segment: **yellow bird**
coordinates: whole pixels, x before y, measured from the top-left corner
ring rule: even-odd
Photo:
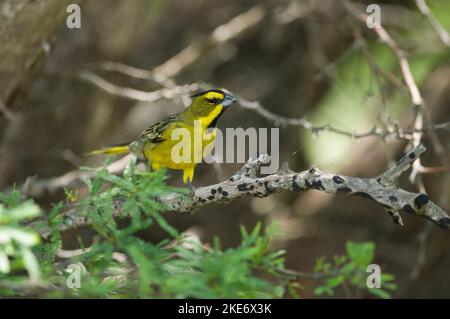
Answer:
[[[101,154],[112,155],[129,153],[130,152],[139,157],[145,157],[149,162],[154,170],[164,167],[177,170],[183,170],[183,183],[191,183],[194,175],[195,165],[211,152],[214,141],[216,137],[216,125],[219,118],[229,106],[238,101],[234,96],[221,90],[216,89],[199,93],[192,96],[192,102],[184,111],[170,116],[152,125],[142,132],[135,141],[120,145],[108,147],[91,152],[91,154]],[[186,142],[186,133],[190,136]],[[180,141],[180,137],[184,137],[185,141]],[[201,146],[197,147],[200,139]]]

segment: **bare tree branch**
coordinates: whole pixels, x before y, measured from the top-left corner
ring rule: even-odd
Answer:
[[[303,117],[299,118],[293,118],[282,116],[270,111],[266,108],[258,101],[249,101],[233,93],[238,97],[239,105],[243,107],[254,111],[266,119],[271,120],[281,125],[296,126],[304,128],[314,133],[326,131],[356,139],[367,137],[377,137],[383,140],[390,138],[406,139],[408,140],[412,139],[412,133],[421,132],[432,130],[450,130],[450,122],[424,126],[411,129],[394,127],[390,127],[384,130],[375,127],[365,132],[353,132],[327,125],[314,125]],[[134,89],[115,85],[92,72],[84,69],[79,75],[79,77],[113,95],[138,101],[147,102],[152,102],[164,98],[171,99],[178,95],[182,95],[194,92],[200,89],[204,89],[214,87],[210,84],[204,83],[194,83],[165,88],[149,92]],[[142,71],[146,70],[136,69]]]
[[[373,74],[375,75],[379,74],[380,75],[393,85],[400,90],[403,90],[404,86],[402,81],[396,77],[392,72],[386,71],[382,68],[376,63],[374,58],[370,52],[366,42],[361,32],[361,30],[352,23],[351,26],[352,26],[353,34],[358,45],[361,49]]]
[[[100,68],[107,71],[117,72],[134,78],[145,80],[151,80],[159,84],[163,87],[168,88],[172,88],[176,86],[176,84],[173,80],[155,72],[137,68],[122,63],[112,62],[107,62],[109,61],[100,63]]]
[[[189,199],[178,193],[172,193],[161,196],[157,199],[167,206],[168,211],[183,213],[193,212],[202,207],[212,204],[221,204],[236,200],[245,196],[260,197],[267,197],[276,192],[285,191],[303,192],[309,190],[316,190],[327,193],[354,195],[370,199],[382,205],[391,215],[397,224],[402,224],[400,211],[426,218],[444,229],[450,229],[450,219],[447,213],[430,201],[426,194],[409,192],[398,187],[394,183],[405,170],[427,150],[423,145],[419,145],[403,157],[391,168],[381,175],[371,178],[352,177],[323,172],[313,167],[308,170],[297,173],[286,168],[281,170],[276,174],[261,177],[257,177],[257,169],[269,160],[269,155],[262,155],[255,159],[251,159],[234,175],[228,180],[212,185],[197,188]],[[90,221],[85,216],[81,216],[76,207],[63,212],[65,223],[60,230],[64,230],[89,225]],[[115,217],[121,214],[123,201],[119,199],[115,204]],[[41,234],[45,237],[49,234],[47,230],[42,230]]]
[[[113,95],[138,101],[147,102],[151,102],[159,100],[163,98],[171,99],[176,96],[184,94],[195,91],[199,89],[199,84],[195,83],[186,85],[175,86],[173,87],[160,89],[155,91],[147,92],[126,87],[122,87],[115,85],[92,72],[87,70],[83,70],[79,73],[78,77],[83,80],[93,84],[105,91]]]
[[[423,106],[423,99],[417,86],[414,80],[405,52],[402,50],[381,25],[378,25],[371,28],[377,35],[380,40],[388,46],[388,47],[398,59],[403,77],[405,82],[407,86],[411,97],[412,103],[416,106]],[[349,1],[345,0],[344,2],[345,6],[350,13],[354,16],[361,21],[365,23],[369,18],[367,14],[355,8],[355,6]]]
[[[25,196],[34,197],[38,197],[45,193],[52,193],[67,187],[76,187],[80,185],[84,178],[90,178],[95,172],[82,170],[72,170],[60,176],[43,179],[29,178],[21,187],[21,193]],[[124,171],[133,156],[131,153],[110,164],[107,168],[108,172],[111,174],[119,175]]]
[[[387,46],[397,58],[402,74],[410,95],[411,101],[414,107],[413,133],[410,139],[411,141],[412,147],[418,147],[422,142],[424,127],[424,121],[426,105],[413,76],[405,53],[392,38],[386,30],[381,25],[377,25],[370,29],[375,32],[380,40],[387,45]],[[410,179],[411,183],[416,183],[423,192],[425,188],[420,177],[420,172],[425,170],[419,159],[413,163]],[[365,23],[368,19],[368,15],[358,9],[349,0],[344,0],[343,3],[348,12],[361,21]],[[430,133],[431,140],[438,150],[442,150],[443,146],[438,137],[432,129]]]
[[[216,47],[232,40],[243,34],[257,25],[266,15],[267,11],[261,6],[255,6],[247,11],[235,17],[226,23],[218,27],[212,32],[210,36],[203,41],[198,41],[193,43],[159,66],[154,69],[154,72],[168,78],[173,78],[186,68],[191,65],[204,55],[204,53]]]
[[[438,36],[439,38],[445,46],[450,47],[450,36],[448,32],[446,30],[439,22],[431,13],[429,8],[426,3],[425,0],[415,0],[416,4],[419,9],[421,13],[427,20],[430,24]]]

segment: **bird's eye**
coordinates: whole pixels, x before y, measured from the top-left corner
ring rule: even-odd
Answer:
[[[215,103],[215,99],[207,99],[208,103],[213,104]]]

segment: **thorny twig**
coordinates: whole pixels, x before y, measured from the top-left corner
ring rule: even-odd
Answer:
[[[177,86],[173,83],[167,83],[166,79],[172,78],[179,74],[182,70],[196,61],[200,55],[212,47],[220,45],[232,40],[259,23],[266,16],[266,10],[262,7],[256,6],[235,17],[227,23],[216,28],[208,38],[202,43],[195,43],[187,47],[161,65],[157,67],[152,71],[142,70],[117,63],[108,63],[101,65],[104,69],[117,71],[138,78],[151,78],[162,85],[164,89],[148,92],[117,86],[89,71],[82,71],[79,77],[96,85],[109,93],[123,97],[145,102],[150,102],[165,97],[169,98],[179,94],[185,94],[203,88],[208,85],[197,83],[181,86]],[[244,108],[252,109],[262,116],[283,125],[299,126],[317,133],[321,131],[327,131],[353,138],[361,138],[371,136],[375,136],[384,140],[391,137],[414,140],[414,146],[419,145],[423,130],[443,129],[442,125],[435,128],[423,127],[423,99],[415,83],[405,54],[382,26],[373,28],[382,41],[387,44],[397,57],[399,61],[403,76],[413,103],[418,109],[415,126],[410,130],[399,129],[395,127],[390,127],[384,130],[375,127],[363,133],[356,133],[337,128],[330,125],[315,126],[303,117],[299,118],[290,118],[278,115],[266,109],[258,102],[250,102],[240,97],[240,103]],[[345,0],[345,7],[360,20],[366,21],[368,15],[357,10]],[[394,83],[399,84],[397,79],[388,74],[384,74]]]
[[[411,69],[406,54],[398,45],[381,25],[375,25],[372,29],[377,35],[381,42],[385,43],[396,57],[399,63],[404,80],[409,92],[412,103],[415,111],[412,135],[410,139],[413,147],[417,147],[422,141],[424,129],[424,121],[426,105],[412,74]],[[348,12],[350,13],[359,20],[365,23],[369,16],[356,8],[350,1],[344,0],[344,5]],[[424,171],[420,159],[413,164],[413,168],[410,175],[411,182],[420,184],[419,172]],[[434,144],[438,145],[439,150],[443,148],[433,129],[430,132],[430,136]],[[422,184],[418,187],[424,188]]]
[[[410,95],[411,101],[415,108],[414,130],[418,130],[412,134],[412,143],[414,148],[420,144],[422,137],[424,102],[421,94],[415,82],[405,53],[392,38],[382,25],[375,25],[370,29],[374,31],[382,43],[385,43],[396,57],[399,63],[402,74]],[[350,1],[344,0],[343,3],[348,12],[364,23],[368,20],[369,16],[365,13],[357,9]],[[417,167],[421,164],[418,160],[414,165],[410,177],[412,181],[414,181],[418,172]]]
[[[373,136],[377,137],[383,140],[392,137],[407,139],[411,139],[411,135],[416,132],[422,132],[430,130],[450,130],[450,122],[423,126],[424,127],[412,129],[391,127],[384,130],[375,127],[365,132],[358,133],[345,130],[329,125],[314,125],[303,117],[299,118],[293,118],[282,116],[268,110],[258,101],[250,101],[238,96],[239,104],[243,107],[254,111],[263,117],[282,125],[298,126],[309,130],[314,133],[318,133],[322,131],[326,131],[356,139]],[[86,70],[79,74],[81,78],[114,95],[142,102],[152,102],[164,98],[169,99],[182,94],[192,93],[200,89],[205,89],[213,86],[205,83],[194,83],[176,86],[172,88],[165,88],[150,92],[143,91],[115,85],[92,72]]]
[[[414,80],[405,52],[402,50],[381,25],[375,25],[372,29],[377,35],[380,40],[388,46],[388,47],[398,59],[403,77],[406,84],[411,97],[412,102],[415,106],[419,106],[419,107],[423,105],[423,99],[417,86]],[[345,8],[354,16],[361,21],[365,23],[369,18],[367,14],[357,9],[348,1],[344,1]]]
[[[361,32],[361,30],[352,24],[353,34],[357,43],[358,47],[360,47],[362,51],[373,74],[375,75],[379,74],[398,89],[403,91],[403,84],[400,79],[397,78],[392,72],[386,71],[382,68],[375,62],[374,58],[370,52],[366,42]]]
[[[382,26],[375,26],[372,30],[376,33],[380,40],[387,45],[398,59],[402,74],[410,94],[411,100],[414,106],[414,116],[413,127],[414,131],[411,140],[413,147],[417,147],[422,143],[424,123],[425,111],[426,106],[422,96],[413,78],[408,61],[404,52],[390,36]],[[419,159],[413,163],[409,181],[416,184],[421,191],[425,193],[425,186],[421,177],[421,173],[441,171],[449,170],[445,167],[440,167],[436,168],[424,167]],[[416,4],[421,12],[428,20],[437,33],[443,43],[449,46],[450,40],[448,34],[431,14],[424,0],[416,0]],[[419,272],[426,260],[425,252],[426,242],[429,236],[430,228],[426,226],[420,235],[420,247],[418,258],[412,274],[413,278],[417,277]],[[349,12],[363,22],[367,21],[368,16],[364,13],[358,10],[349,2],[345,0],[344,3]],[[449,163],[442,151],[442,145],[434,130],[430,130],[430,137],[437,150],[441,150],[440,152],[444,158],[443,163]]]

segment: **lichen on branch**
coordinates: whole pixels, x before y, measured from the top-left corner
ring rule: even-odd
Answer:
[[[269,155],[261,155],[256,158],[252,158],[235,174],[227,180],[216,184],[197,188],[188,196],[178,193],[170,193],[160,196],[157,200],[167,207],[167,211],[183,213],[191,213],[206,205],[227,203],[245,196],[260,197],[267,197],[274,193],[284,191],[302,192],[310,190],[315,190],[327,193],[360,196],[376,202],[389,212],[395,224],[404,225],[399,212],[404,212],[426,218],[444,229],[450,229],[450,219],[447,213],[431,201],[426,194],[409,192],[401,188],[394,183],[402,173],[406,171],[412,164],[416,160],[426,151],[426,147],[420,144],[409,152],[392,167],[382,174],[372,178],[353,177],[324,172],[314,167],[301,172],[294,172],[285,165],[275,174],[264,176],[257,176],[257,169],[269,160]],[[64,213],[65,229],[84,226],[90,223],[87,217],[81,216],[74,207]],[[118,198],[115,208],[115,216],[122,215],[122,200]]]

